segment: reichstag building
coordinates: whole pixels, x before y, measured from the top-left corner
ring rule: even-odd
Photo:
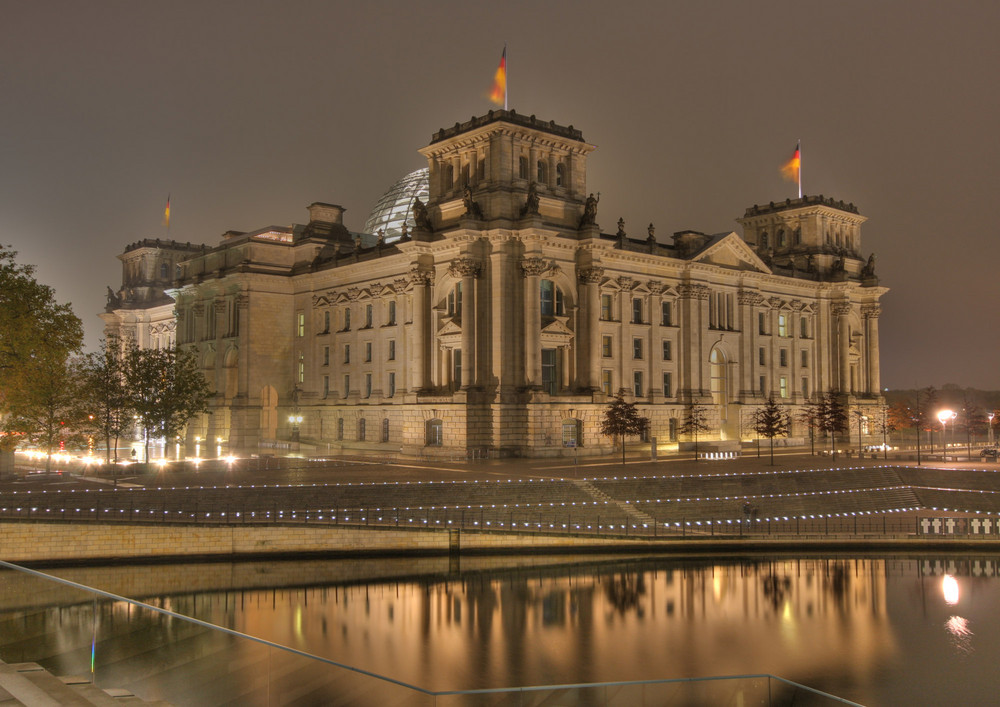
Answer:
[[[699,438],[724,443],[755,438],[749,420],[770,395],[796,415],[807,401],[827,392],[840,394],[858,422],[875,418],[881,408],[878,329],[882,288],[874,272],[874,259],[861,251],[861,216],[854,205],[814,195],[751,207],[737,220],[744,234],[682,231],[663,241],[651,226],[639,235],[627,233],[623,220],[607,231],[598,226],[599,201],[587,191],[587,159],[593,148],[578,130],[503,109],[436,132],[421,152],[428,165],[398,181],[375,206],[361,234],[346,229],[341,205],[312,202],[306,224],[225,233],[214,246],[145,239],[124,249],[122,287],[108,291],[104,333],[130,338],[142,346],[194,348],[215,394],[210,412],[192,421],[187,431],[186,452],[252,454],[284,449],[309,454],[399,453],[417,456],[534,456],[610,452],[613,444],[598,429],[608,402],[621,390],[651,422],[647,434],[663,447],[687,440],[678,430],[690,405],[706,412],[711,431]],[[791,434],[808,435],[798,421]]]

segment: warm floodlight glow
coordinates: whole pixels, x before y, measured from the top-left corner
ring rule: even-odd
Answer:
[[[950,605],[954,605],[958,603],[960,594],[957,580],[952,575],[945,575],[942,579],[942,591],[945,602]]]
[[[938,412],[937,416],[942,425],[946,424],[947,422],[956,418],[957,417],[957,413],[949,409],[943,409]]]

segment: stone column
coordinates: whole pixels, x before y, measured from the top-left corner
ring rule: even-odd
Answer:
[[[578,368],[581,388],[596,391],[600,389],[601,352],[600,343],[600,308],[599,285],[604,275],[604,269],[600,267],[589,267],[578,272],[578,280],[583,291],[583,314],[582,321],[585,325],[583,335],[578,341]]]
[[[451,272],[462,277],[462,350],[461,354],[462,372],[461,388],[465,389],[475,386],[478,382],[476,378],[476,319],[477,309],[476,282],[481,272],[481,264],[477,258],[467,256],[456,259],[451,265]]]
[[[548,265],[542,258],[536,257],[523,258],[520,264],[525,283],[524,288],[524,310],[523,314],[525,350],[524,355],[525,385],[534,388],[540,387],[542,381],[541,374],[540,341],[541,320],[540,307],[540,275],[548,269]]]
[[[850,373],[849,360],[850,336],[849,315],[852,308],[850,303],[835,303],[833,307],[833,314],[837,317],[838,335],[837,347],[838,359],[838,388],[841,393],[850,393]]]
[[[871,304],[864,307],[862,311],[867,327],[866,335],[867,351],[867,393],[877,395],[881,393],[880,374],[880,360],[878,326],[878,318],[881,312],[879,304]]]
[[[412,345],[407,348],[406,354],[409,358],[408,364],[409,370],[409,389],[418,392],[429,388],[429,369],[431,357],[428,333],[430,319],[428,289],[433,279],[432,273],[414,268],[409,273],[409,279],[413,287],[413,306]]]
[[[683,284],[678,286],[678,293],[680,337],[678,348],[679,359],[677,363],[678,379],[676,383],[678,396],[699,397],[705,392],[704,383],[707,372],[709,351],[703,351],[703,335],[706,328],[707,303],[710,293],[709,287],[702,285]]]
[[[745,396],[752,396],[758,388],[757,380],[760,374],[756,372],[759,366],[757,349],[762,340],[758,332],[757,310],[764,302],[764,297],[758,292],[742,289],[738,292],[737,299],[740,311],[740,379],[741,393]]]

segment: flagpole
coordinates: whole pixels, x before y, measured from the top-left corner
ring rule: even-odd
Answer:
[[[798,143],[799,160],[798,177],[798,198],[801,199],[802,197],[802,165],[801,144],[801,140],[799,140]]]
[[[506,54],[507,48],[507,44],[505,41],[504,52],[505,75],[504,86],[504,110],[507,111],[508,109],[508,96],[509,74],[508,62]]]

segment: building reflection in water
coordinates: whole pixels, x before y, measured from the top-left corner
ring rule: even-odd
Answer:
[[[417,571],[393,560],[371,561],[371,572],[382,579],[364,580],[364,565],[327,562],[197,565],[108,571],[92,568],[57,572],[75,580],[134,597],[188,615],[430,689],[449,689],[770,673],[866,704],[934,704],[950,701],[972,703],[1000,688],[991,666],[1000,656],[1000,561],[846,558],[707,562],[645,559],[592,562],[561,558],[548,565],[508,569],[485,567],[457,574],[447,563]],[[19,594],[11,577],[0,606],[5,660],[30,660],[30,642],[11,639],[20,631],[41,633],[41,627],[24,628],[24,616],[56,628],[48,655],[70,654],[88,644],[91,604],[30,611],[11,605]],[[143,630],[151,643],[184,640],[182,625],[146,616]],[[128,604],[101,608],[104,630],[116,625],[135,630]],[[203,591],[183,592],[196,577]]]

